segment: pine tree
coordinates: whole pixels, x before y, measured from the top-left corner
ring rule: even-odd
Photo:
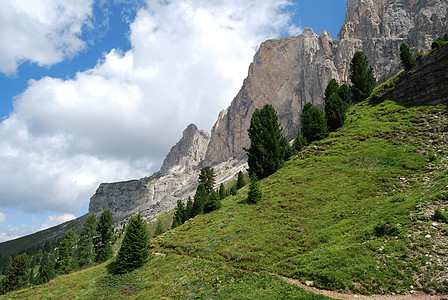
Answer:
[[[291,153],[289,146],[285,138],[282,134],[282,129],[278,121],[277,113],[271,104],[267,104],[261,109],[255,109],[251,119],[251,123],[248,132],[251,143],[250,147],[248,149],[244,148],[248,156],[249,172],[250,175],[254,174],[260,178],[264,178],[272,174],[284,165],[285,161]]]
[[[236,185],[236,189],[238,189],[238,190],[245,186],[246,184],[243,173],[240,170],[238,173]]]
[[[219,197],[221,200],[227,197],[227,195],[228,195],[224,185],[222,182],[219,187]]]
[[[347,107],[351,106],[352,102],[352,94],[350,90],[350,88],[347,84],[343,84],[339,87],[338,92],[338,96],[340,97]]]
[[[154,237],[156,237],[160,235],[165,232],[165,230],[161,221],[159,219],[157,222],[156,228],[154,233]]]
[[[344,124],[347,108],[346,104],[343,101],[338,95],[337,93],[332,93],[329,98],[325,100],[325,114],[326,116],[328,129],[331,131],[335,131]]]
[[[188,198],[185,210],[185,217],[184,222],[189,219],[193,217],[193,201],[190,196]]]
[[[113,218],[112,214],[109,210],[105,210],[101,215],[97,226],[97,230],[99,234],[99,237],[95,239],[94,243],[95,245],[95,255],[96,253],[95,262],[103,262],[107,260],[112,257],[113,253],[112,252],[113,224]]]
[[[293,147],[293,148],[296,152],[300,152],[307,144],[307,142],[305,138],[303,136],[301,131],[299,130],[294,140]]]
[[[89,266],[93,264],[94,260],[94,239],[98,234],[97,230],[98,222],[95,214],[90,214],[86,219],[83,224],[79,237],[77,252],[77,256],[78,262],[79,267]]]
[[[56,270],[60,273],[68,273],[76,269],[77,269],[76,259],[75,254],[75,247],[77,244],[77,236],[71,228],[65,235],[63,239],[60,243],[58,249],[58,254],[56,264]]]
[[[184,223],[186,219],[186,210],[184,205],[182,201],[180,200],[178,200],[176,210],[173,219],[172,227],[170,228],[174,228]]]
[[[414,68],[415,66],[415,61],[410,50],[410,49],[407,44],[403,43],[400,46],[400,58],[403,66],[406,71],[408,71]]]
[[[219,209],[221,206],[221,204],[219,196],[213,189],[212,192],[207,196],[204,207],[204,213],[209,213],[212,211]]]
[[[48,282],[56,276],[55,267],[55,263],[52,259],[49,260],[39,268],[38,278],[39,283],[44,283]]]
[[[256,175],[255,174],[250,176],[250,181],[248,195],[247,200],[246,198],[247,203],[252,204],[254,204],[258,202],[262,199],[262,193],[260,188],[258,179]]]
[[[230,194],[234,196],[237,195],[237,189],[236,185],[233,185],[230,191]]]
[[[215,182],[215,176],[213,168],[207,166],[203,168],[202,168],[199,175],[199,184],[203,184],[208,194],[209,193],[213,190],[213,189]]]
[[[132,216],[126,228],[124,239],[114,262],[109,266],[109,271],[115,274],[122,274],[134,270],[142,265],[147,261],[149,253],[148,245],[149,235],[147,227],[139,212],[137,215]]]
[[[339,85],[336,80],[337,79],[332,78],[327,85],[324,95],[325,95],[325,100],[326,102],[333,93],[338,93],[339,89]]]
[[[369,67],[369,63],[367,58],[362,51],[357,51],[354,55],[350,65],[350,80],[352,84],[350,88],[352,93],[354,102],[359,102],[364,100],[369,97],[376,83],[376,80],[373,74],[373,68]]]
[[[191,215],[191,217],[198,215],[203,213],[206,200],[208,196],[208,193],[203,183],[199,184],[194,197],[193,207]]]
[[[328,130],[326,117],[324,112],[312,104],[313,103],[307,102],[303,108],[301,116],[301,121],[302,125],[301,129],[301,133],[308,143],[325,138],[328,134]]]
[[[0,293],[3,294],[13,290],[15,290],[26,287],[28,285],[29,275],[30,270],[29,267],[30,262],[30,258],[25,252],[23,254],[16,256],[9,267],[7,276],[2,280],[0,288]]]

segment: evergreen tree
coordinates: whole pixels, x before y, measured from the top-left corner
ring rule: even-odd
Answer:
[[[291,152],[288,144],[285,138],[282,134],[282,129],[278,121],[277,113],[271,104],[267,104],[261,109],[255,109],[251,119],[251,123],[248,132],[251,143],[250,147],[248,149],[244,149],[248,155],[249,173],[250,175],[254,174],[260,178],[264,178],[272,174],[284,165],[285,160],[287,159]]]
[[[95,262],[103,262],[107,260],[112,257],[113,253],[112,253],[113,223],[113,218],[112,214],[109,210],[105,210],[101,215],[97,226],[97,230],[99,234],[99,237],[95,239],[94,243],[95,245],[95,255],[96,253]]]
[[[160,235],[165,232],[165,230],[161,221],[159,219],[157,222],[156,228],[154,233],[154,237],[156,237]]]
[[[174,228],[184,223],[186,219],[186,210],[184,205],[182,201],[180,200],[178,200],[176,210],[173,219],[172,227],[170,228]]]
[[[352,94],[350,90],[350,88],[347,84],[343,84],[339,87],[338,92],[338,96],[340,97],[347,107],[351,106],[352,102]]]
[[[221,200],[227,197],[227,192],[223,183],[221,183],[219,187],[219,197]]]
[[[50,259],[43,265],[39,268],[38,278],[38,282],[40,283],[44,283],[48,282],[55,277],[56,273],[55,272],[55,265],[54,261]]]
[[[327,121],[327,126],[330,131],[334,131],[343,125],[346,115],[347,107],[343,100],[339,97],[337,93],[332,93],[329,98],[325,100],[325,113]]]
[[[307,144],[307,142],[305,138],[303,136],[301,131],[299,130],[294,140],[293,147],[293,148],[296,152],[300,152]]]
[[[98,222],[95,214],[90,214],[86,219],[83,224],[79,237],[79,241],[77,250],[77,255],[79,267],[88,266],[92,265],[94,261],[94,239],[98,234],[97,230]]]
[[[199,184],[203,184],[208,194],[209,193],[213,190],[213,189],[215,182],[215,176],[213,168],[207,166],[203,168],[202,168],[199,175]]]
[[[350,65],[350,79],[352,84],[350,88],[352,93],[354,102],[359,102],[364,100],[369,97],[376,83],[376,80],[373,74],[373,68],[369,67],[369,63],[367,58],[362,51],[357,51],[354,55]]]
[[[184,222],[189,219],[193,217],[193,201],[190,196],[187,201],[186,207],[185,210],[185,217]]]
[[[208,213],[215,210],[219,209],[221,206],[221,204],[219,196],[213,189],[212,192],[207,196],[204,207],[204,213]]]
[[[202,214],[204,210],[205,203],[208,196],[208,193],[203,183],[199,184],[194,197],[193,207],[191,215],[191,217],[193,217],[199,214]]]
[[[307,102],[303,108],[301,116],[301,121],[302,125],[301,129],[301,133],[308,143],[325,138],[328,134],[328,130],[326,117],[324,112],[312,104],[313,103]]]
[[[60,273],[69,273],[77,268],[76,262],[75,251],[75,247],[77,244],[77,237],[73,230],[70,229],[65,235],[63,239],[60,243],[58,249],[58,254],[56,264],[56,270]]]
[[[236,185],[236,189],[240,189],[246,185],[246,181],[245,181],[243,173],[240,170],[238,173]]]
[[[234,196],[237,195],[237,189],[236,185],[233,185],[230,191],[230,194]]]
[[[262,193],[260,188],[258,179],[256,175],[255,174],[250,176],[250,181],[248,195],[247,200],[246,198],[247,203],[252,204],[254,204],[258,202],[262,199]]]
[[[8,269],[8,275],[2,280],[0,288],[0,293],[3,294],[13,290],[15,290],[26,287],[28,285],[29,275],[30,270],[29,267],[30,261],[30,257],[25,253],[17,256],[14,259]]]
[[[137,215],[132,216],[126,228],[124,239],[114,262],[109,266],[109,271],[115,274],[122,274],[136,269],[144,264],[148,258],[149,252],[148,246],[149,236],[148,230],[146,225],[139,212]]]
[[[403,66],[406,71],[408,71],[415,67],[415,61],[413,57],[409,47],[404,43],[403,42],[400,46],[400,58]]]
[[[336,79],[332,78],[327,85],[326,89],[325,90],[325,100],[326,102],[333,93],[338,93],[339,89],[340,88],[338,83],[337,83]]]

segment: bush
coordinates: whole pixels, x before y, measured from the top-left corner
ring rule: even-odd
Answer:
[[[256,175],[251,175],[250,180],[248,195],[246,202],[250,204],[254,204],[258,202],[262,199],[262,193],[260,188],[258,179]]]

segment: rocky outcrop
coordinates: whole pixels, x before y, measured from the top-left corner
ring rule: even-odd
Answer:
[[[194,168],[199,165],[200,162],[204,160],[206,151],[210,140],[209,134],[202,130],[198,130],[195,124],[190,124],[184,131],[182,137],[178,143],[171,148],[164,161],[160,171],[161,174],[176,173],[184,172],[185,170]]]
[[[155,214],[174,207],[178,199],[186,200],[196,189],[198,173],[201,167],[209,165],[214,167],[218,183],[230,178],[247,167],[245,154],[242,148],[250,146],[247,131],[253,111],[267,103],[273,104],[279,116],[279,120],[288,139],[292,139],[300,127],[300,114],[305,103],[310,102],[323,108],[323,96],[325,87],[331,78],[336,78],[340,83],[348,82],[350,62],[356,50],[362,50],[368,57],[379,81],[400,70],[399,47],[402,42],[406,42],[411,48],[422,52],[428,50],[432,41],[448,31],[447,19],[448,5],[447,0],[347,0],[346,19],[338,35],[338,40],[333,39],[326,31],[318,35],[308,28],[300,36],[271,40],[262,43],[249,68],[248,76],[238,94],[227,109],[220,113],[209,137],[193,125],[189,125],[185,131],[182,138],[171,150],[167,156],[160,171],[151,177],[122,183],[102,184],[90,201],[90,212],[98,213],[105,209],[111,209],[116,218],[123,218],[138,210],[148,215]]]
[[[407,72],[403,72],[394,82],[391,89],[384,94],[381,98],[390,99],[399,99],[406,103],[414,105],[448,103],[448,46],[445,46],[426,56],[418,63],[414,70]]]
[[[448,31],[447,19],[448,5],[447,0],[348,0],[346,18],[336,41],[325,31],[319,36],[307,27],[301,36],[266,41],[262,44],[249,69],[249,73],[240,91],[228,108],[221,112],[212,130],[211,139],[204,164],[213,164],[230,158],[244,155],[242,148],[250,146],[247,131],[253,111],[270,102],[277,110],[280,122],[288,139],[292,139],[300,126],[300,113],[305,103],[310,102],[323,108],[323,92],[330,78],[336,78],[340,83],[348,81],[350,62],[356,50],[362,50],[368,57],[379,81],[392,75],[400,69],[399,46],[404,41],[414,49],[420,51],[427,51],[434,39]]]

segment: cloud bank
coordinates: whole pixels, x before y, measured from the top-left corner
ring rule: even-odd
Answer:
[[[198,0],[166,1],[148,0],[145,8],[140,9],[130,27],[131,50],[124,53],[114,50],[104,54],[95,67],[77,74],[74,79],[45,78],[30,81],[27,90],[14,98],[14,112],[0,123],[0,207],[18,209],[29,212],[47,211],[60,213],[75,214],[86,204],[100,182],[109,182],[147,176],[158,170],[166,154],[180,137],[183,129],[190,123],[195,123],[201,128],[210,129],[220,110],[227,107],[240,88],[256,50],[261,42],[285,32],[298,35],[299,29],[291,25],[287,7],[291,4],[285,0],[238,0],[220,1]],[[60,10],[66,0],[47,2],[43,10],[43,0],[34,2],[41,8],[28,13],[29,17],[20,28],[11,28],[1,15],[3,36],[17,35],[19,51],[0,46],[2,73],[14,72],[21,60],[30,60],[42,65],[53,64],[83,48],[85,43],[79,39],[82,24],[91,13],[92,1],[76,1],[70,9]],[[26,45],[19,42],[28,38],[30,34],[36,35]],[[9,4],[7,12],[17,13],[18,9]],[[35,31],[28,32],[29,23]]]

